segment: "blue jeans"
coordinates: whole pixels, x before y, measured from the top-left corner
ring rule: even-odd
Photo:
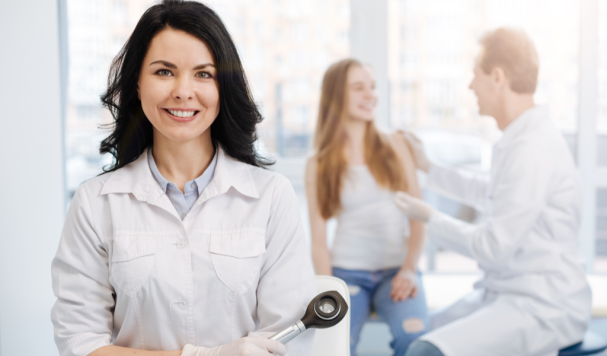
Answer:
[[[388,323],[393,339],[390,344],[395,356],[404,356],[409,344],[427,331],[428,318],[425,294],[421,279],[421,274],[418,274],[418,293],[416,298],[410,298],[396,303],[391,300],[389,296],[391,289],[391,281],[398,271],[398,268],[386,270],[372,271],[349,270],[337,268],[333,268],[333,275],[345,281],[350,290],[351,310],[351,332],[350,341],[351,355],[355,356],[355,350],[358,343],[361,330],[368,317],[371,305],[382,320]]]
[[[436,346],[429,342],[421,340],[418,340],[413,343],[407,352],[406,356],[445,356]]]

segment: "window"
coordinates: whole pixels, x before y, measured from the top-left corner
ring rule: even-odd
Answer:
[[[130,32],[128,14],[152,4],[151,0],[126,1],[118,0],[67,0],[68,18],[68,41],[69,54],[68,93],[65,122],[66,160],[66,181],[68,194],[70,198],[82,182],[101,173],[103,166],[111,163],[111,158],[99,155],[99,142],[107,135],[107,131],[99,128],[112,121],[108,111],[103,109],[99,98],[106,86],[109,67],[112,59],[124,43]]]

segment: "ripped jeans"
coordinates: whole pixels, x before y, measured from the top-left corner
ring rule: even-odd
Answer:
[[[355,351],[363,325],[367,320],[372,306],[382,320],[388,323],[393,339],[390,344],[395,356],[403,356],[412,342],[426,332],[428,324],[428,316],[424,290],[421,279],[421,274],[418,274],[418,292],[417,297],[394,303],[389,296],[391,289],[391,281],[398,271],[398,268],[385,270],[372,271],[349,270],[338,268],[333,268],[333,275],[345,281],[350,290],[351,308],[351,332],[350,341],[351,355],[355,356]]]

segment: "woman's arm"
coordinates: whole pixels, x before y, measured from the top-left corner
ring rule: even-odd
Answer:
[[[295,323],[302,318],[309,303],[316,295],[316,285],[314,273],[310,259],[297,198],[291,184],[285,177],[277,175],[272,195],[272,204],[266,230],[266,251],[263,257],[259,280],[256,290],[257,296],[257,315],[259,322],[256,331],[248,333],[250,337],[258,337],[269,336]],[[290,355],[304,356],[310,354],[313,343],[314,332],[307,332],[287,343],[287,349]]]
[[[415,299],[417,292],[417,266],[423,250],[425,234],[425,225],[421,222],[415,220],[409,219],[410,229],[410,234],[408,242],[407,254],[404,262],[399,272],[395,277],[392,283],[392,288],[391,297],[394,301],[405,300],[410,296]],[[392,141],[395,149],[402,161],[406,180],[408,184],[408,188],[407,192],[414,197],[421,198],[421,190],[418,183],[415,171],[415,166],[412,154],[405,140],[401,135],[395,134]]]
[[[57,253],[51,265],[53,287],[57,300],[52,310],[52,319],[55,329],[55,338],[61,355],[124,356],[130,355],[151,356],[181,356],[181,350],[173,351],[146,351],[115,346],[111,345],[113,316],[111,311],[115,305],[113,296],[114,290],[109,282],[108,256],[103,243],[97,234],[93,219],[93,213],[86,189],[83,184],[76,192],[67,215]]]
[[[134,355],[139,356],[179,356],[182,354],[182,350],[170,351],[151,351],[120,347],[111,345],[113,346],[105,346],[98,349],[88,355],[89,356],[130,356]]]
[[[113,316],[112,311],[116,305],[113,296],[115,291],[109,281],[108,255],[106,246],[98,234],[94,222],[89,195],[87,188],[91,184],[83,184],[77,190],[72,201],[67,215],[56,255],[51,264],[51,270],[53,290],[57,299],[51,311],[51,317],[54,327],[55,342],[62,356],[76,356],[87,355],[102,347],[110,345],[112,337]]]
[[[321,216],[316,193],[316,157],[313,156],[308,159],[306,166],[305,175],[306,197],[307,195],[309,217],[311,232],[312,257],[316,275],[332,275],[331,261],[326,239],[326,220]]]

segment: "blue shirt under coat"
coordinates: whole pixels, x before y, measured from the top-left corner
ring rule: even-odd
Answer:
[[[152,149],[150,146],[148,154],[148,163],[153,176],[172,203],[181,219],[182,221],[189,212],[199,196],[207,186],[213,178],[217,159],[217,151],[215,154],[211,163],[199,177],[186,183],[184,189],[183,193],[179,190],[175,184],[165,179],[159,171],[152,154]]]

